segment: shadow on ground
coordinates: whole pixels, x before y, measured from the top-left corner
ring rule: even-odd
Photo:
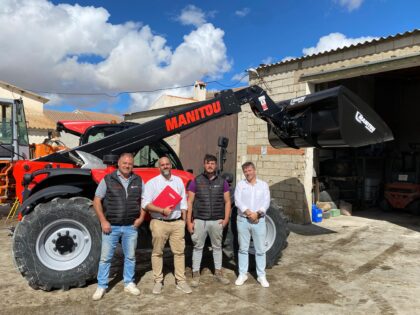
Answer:
[[[386,221],[415,231],[420,232],[420,216],[414,215],[408,211],[400,210],[394,210],[389,212],[385,212],[378,208],[369,208],[371,209],[354,211],[353,216],[371,219],[375,220]]]
[[[328,234],[337,233],[334,231],[317,225],[311,224],[303,225],[299,224],[289,223],[288,225],[291,232],[301,235],[308,236],[314,236]]]

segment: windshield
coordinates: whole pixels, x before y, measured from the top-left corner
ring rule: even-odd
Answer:
[[[2,144],[11,144],[12,142],[12,122],[11,124],[12,116],[12,108],[11,104],[2,104],[1,107],[1,121],[0,136],[0,140]]]
[[[146,145],[138,151],[134,158],[134,163],[135,167],[157,167],[157,162],[159,158],[165,156],[169,158],[174,169],[178,169],[182,170],[182,166],[179,160],[171,148],[163,141],[159,141],[150,145]]]

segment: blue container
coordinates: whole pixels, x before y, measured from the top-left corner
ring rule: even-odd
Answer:
[[[312,222],[317,223],[322,222],[322,218],[323,214],[322,210],[319,208],[314,204],[312,206]]]

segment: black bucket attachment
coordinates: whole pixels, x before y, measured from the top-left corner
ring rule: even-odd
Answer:
[[[386,124],[372,108],[347,88],[341,86],[282,102],[276,104],[280,110],[267,119],[270,145],[277,148],[292,147],[296,148],[311,147],[325,148],[334,147],[358,147],[393,140],[392,132]]]

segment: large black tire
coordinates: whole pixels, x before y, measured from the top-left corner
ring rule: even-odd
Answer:
[[[68,199],[57,198],[51,201],[37,205],[32,213],[26,215],[16,228],[14,233],[12,250],[16,266],[22,274],[28,281],[30,286],[35,289],[42,289],[48,291],[54,289],[62,289],[66,290],[72,287],[79,287],[84,286],[86,282],[94,279],[97,273],[101,247],[101,230],[99,222],[93,209],[91,200],[81,197],[75,197]]]
[[[280,207],[272,203],[267,211],[266,216],[267,233],[266,240],[266,268],[271,268],[277,264],[282,255],[282,251],[287,247],[287,239],[290,232],[287,223],[287,221]],[[225,245],[233,240],[233,246],[235,261],[237,261],[237,253],[239,248],[238,241],[236,221],[236,216],[237,210],[235,207],[232,212],[231,229],[233,236],[228,236]],[[255,265],[255,261],[254,257],[255,251],[252,241],[249,249],[250,257],[251,255],[249,268],[254,269]]]
[[[277,264],[282,255],[282,251],[287,247],[287,239],[290,232],[287,223],[283,214],[281,208],[274,204],[271,204],[269,209],[267,210],[266,217],[267,232],[266,241],[266,267],[271,268]],[[250,248],[250,252],[252,253],[253,248]]]

